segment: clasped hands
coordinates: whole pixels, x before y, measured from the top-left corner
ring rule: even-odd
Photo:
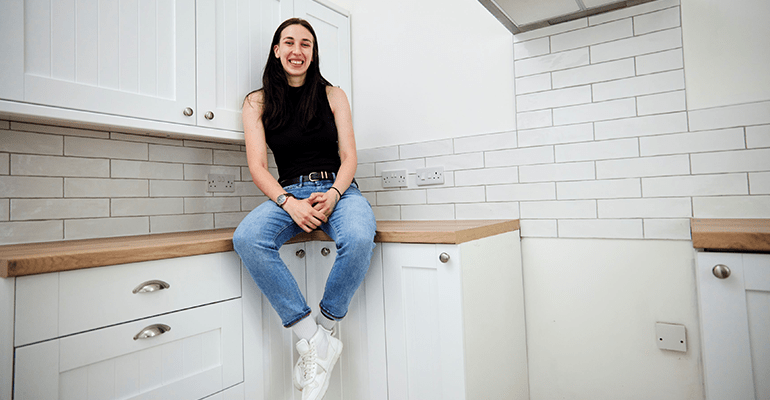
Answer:
[[[282,208],[287,211],[296,224],[306,232],[310,232],[316,229],[323,223],[327,222],[329,217],[332,213],[339,199],[336,191],[332,189],[324,193],[320,192],[313,193],[306,199],[289,198]]]

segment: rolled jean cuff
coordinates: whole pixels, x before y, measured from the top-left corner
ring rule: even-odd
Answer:
[[[284,324],[285,329],[286,328],[290,328],[301,320],[310,315],[311,313],[311,311],[307,311],[306,313],[287,324]]]
[[[327,310],[322,304],[319,304],[320,312],[321,310],[322,315],[328,319],[335,321],[339,321],[345,317],[345,315],[338,317],[335,316],[328,311]]]

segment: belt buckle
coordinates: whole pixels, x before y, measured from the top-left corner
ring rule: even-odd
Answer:
[[[320,180],[323,179],[323,176],[321,172],[310,172],[312,173],[308,174],[308,180],[311,182],[315,182]],[[314,178],[314,173],[316,177],[317,175],[318,177],[319,178]]]

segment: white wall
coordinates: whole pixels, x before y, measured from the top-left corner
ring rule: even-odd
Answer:
[[[509,130],[515,129],[512,68],[513,64],[512,38],[508,31],[479,3],[473,0],[389,0],[385,1],[350,0],[336,2],[351,11],[354,114],[354,125],[359,149]]]
[[[766,100],[770,100],[770,25],[767,20],[770,15],[770,3],[766,0],[681,0],[688,109],[697,109]]]

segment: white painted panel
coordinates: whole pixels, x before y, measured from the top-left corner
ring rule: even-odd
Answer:
[[[14,400],[22,400],[55,399],[59,398],[59,373],[58,366],[59,340],[53,340],[17,349],[15,357],[14,380]]]
[[[50,77],[51,73],[51,15],[50,2],[47,0],[28,0],[24,6],[24,11],[23,15],[24,19],[24,73]]]
[[[20,277],[16,278],[15,345],[19,346],[47,339],[58,337],[59,289],[59,273],[43,274]]]
[[[0,326],[0,400],[11,400],[12,394],[13,365],[14,355],[14,345],[13,341],[14,333],[14,327],[12,323],[5,323]],[[0,320],[7,321],[14,321],[15,288],[16,278],[11,277],[9,278],[0,279]]]
[[[139,93],[139,68],[140,64],[139,53],[140,44],[139,39],[140,32],[139,19],[139,0],[124,0],[119,3],[118,10],[119,16],[118,21],[119,36],[118,43],[120,63],[119,64],[119,87],[122,92]]]
[[[98,27],[98,86],[103,88],[120,89],[120,70],[119,41],[119,15],[118,2],[106,0],[99,0],[98,9],[98,20],[94,21]]]
[[[575,1],[571,0],[559,0],[555,1],[544,2],[534,1],[499,1],[498,3],[507,14],[512,17],[517,25],[525,25],[567,14],[579,11],[580,9]]]
[[[0,41],[0,54],[4,55],[0,60],[0,98],[6,99],[10,99],[19,101],[23,99],[23,77],[25,65],[24,40],[23,40],[25,29],[24,4],[20,2],[6,2],[3,6],[3,12],[0,16],[0,36],[7,39]],[[9,40],[6,38],[16,38],[16,40]]]
[[[51,74],[52,78],[70,81],[75,80],[75,59],[76,49],[75,24],[76,20],[75,13],[75,0],[60,0],[51,2]]]
[[[138,7],[138,41],[139,45],[138,52],[138,57],[139,61],[137,70],[138,88],[138,93],[150,95],[157,95],[157,76],[159,57],[166,56],[157,52],[157,40],[158,34],[157,29],[158,23],[156,5],[156,0],[139,0]]]
[[[99,10],[97,1],[87,0],[77,0],[75,4],[76,15],[75,28],[76,51],[74,64],[75,68],[75,76],[74,80],[81,83],[92,85],[98,85],[98,43],[99,39],[98,34],[98,16]]]

